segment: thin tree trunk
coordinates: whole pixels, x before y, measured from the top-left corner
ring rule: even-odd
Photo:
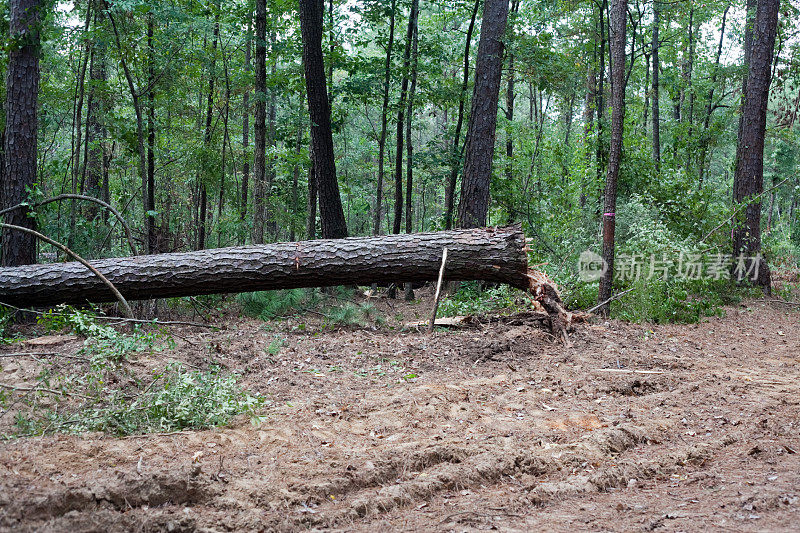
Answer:
[[[216,56],[220,25],[219,24],[220,10],[219,1],[215,5],[215,19],[213,31],[210,63],[209,70],[208,92],[206,110],[206,118],[204,134],[204,149],[206,153],[206,158],[210,156],[212,136],[212,126],[214,95],[216,76]],[[197,250],[201,250],[205,248],[207,228],[208,206],[207,182],[209,176],[208,169],[203,169],[203,171],[199,185],[200,201]]]
[[[248,153],[249,141],[250,97],[250,92],[248,88],[244,93],[243,98],[242,136],[243,158],[243,172],[240,211],[240,221],[244,222],[247,214],[250,171],[250,157]],[[252,30],[250,22],[248,22],[245,50],[245,70],[248,72],[252,71],[251,59],[252,37]],[[242,231],[240,240],[240,244],[244,244],[245,235]]]
[[[476,64],[475,81],[466,141],[464,174],[462,183],[458,214],[460,227],[481,227],[487,224],[491,175],[495,141],[497,112],[502,70],[504,45],[503,38],[507,23],[509,5],[507,0],[487,0],[484,9]]]
[[[656,175],[660,174],[661,160],[660,130],[659,79],[659,71],[660,67],[659,56],[659,50],[660,46],[659,37],[660,15],[660,0],[655,0],[653,8],[654,12],[653,27],[652,56],[652,153],[655,171]]]
[[[141,182],[143,201],[145,228],[145,234],[149,234],[148,225],[152,219],[148,216],[147,171],[147,161],[145,145],[145,139],[142,108],[140,100],[140,94],[135,85],[133,77],[125,57],[115,20],[110,9],[106,13],[112,26],[113,31],[117,48],[129,90],[136,118],[137,144],[137,148],[139,159],[138,169]]]
[[[445,191],[445,229],[451,229],[453,225],[453,217],[455,205],[455,192],[458,174],[461,167],[461,151],[459,147],[460,139],[464,116],[465,104],[468,86],[469,76],[469,62],[471,42],[478,11],[480,6],[481,0],[475,0],[474,6],[467,32],[465,41],[464,64],[462,83],[459,98],[459,108],[455,131],[453,139],[451,158],[451,169]]]
[[[277,141],[276,127],[277,111],[277,94],[275,88],[271,87],[269,91],[269,96],[267,134],[267,145],[270,150],[270,154],[266,161],[266,178],[263,201],[265,227],[268,231],[270,237],[276,237],[277,227],[271,203],[272,188],[276,176],[275,161],[275,149]],[[277,58],[275,54],[276,35],[274,31],[270,35],[270,51],[273,58],[271,66],[271,80],[275,80],[277,71]]]
[[[303,117],[302,110],[304,105],[305,95],[302,94],[299,102],[298,113],[299,120],[298,121],[294,150],[294,163],[292,175],[291,200],[292,204],[290,229],[289,240],[294,242],[296,234],[296,218],[299,211],[298,199],[299,197],[299,191],[300,161],[302,144],[305,127],[305,121]]]
[[[87,135],[86,142],[87,148],[84,169],[84,193],[93,197],[102,198],[101,184],[103,180],[105,163],[104,144],[106,133],[104,124],[106,108],[105,99],[106,68],[105,64],[106,46],[102,40],[96,39],[92,44],[90,68],[90,86],[87,109]],[[100,213],[97,204],[90,203],[85,209],[87,219],[93,221]],[[100,18],[95,10],[95,26],[99,23]]]
[[[515,56],[512,50],[507,49],[508,55],[508,73],[506,93],[506,107],[505,114],[507,122],[506,135],[506,162],[505,175],[506,181],[510,184],[513,178],[513,147],[514,142],[513,135],[514,106],[515,102]],[[515,212],[513,202],[513,198],[509,198],[513,205],[509,205],[508,222],[511,223],[515,220]],[[511,9],[512,15],[517,13],[519,6],[519,0],[512,0]]]
[[[393,233],[400,233],[402,225],[403,203],[403,162],[405,114],[406,110],[409,80],[409,73],[413,35],[415,25],[418,12],[418,0],[412,0],[411,9],[407,30],[402,71],[401,87],[398,105],[398,111],[396,127],[395,172],[395,187],[394,208]]]
[[[148,67],[148,132],[147,165],[147,195],[146,214],[148,222],[147,227],[147,254],[158,253],[155,217],[155,155],[154,151],[156,134],[155,115],[155,51],[153,43],[154,29],[154,18],[152,12],[148,14],[147,39]]]
[[[394,38],[396,11],[396,0],[392,0],[390,16],[390,29],[386,55],[384,75],[383,95],[381,117],[381,130],[378,142],[379,151],[378,158],[378,175],[374,218],[373,233],[378,236],[381,232],[381,224],[384,180],[385,174],[384,164],[385,162],[385,147],[387,134],[389,91],[391,75],[391,62]]]
[[[308,191],[307,214],[307,239],[312,240],[316,239],[316,225],[318,197],[318,192],[315,168],[313,153],[313,148],[312,146],[311,162],[308,175]]]
[[[710,138],[708,132],[711,123],[711,119],[714,108],[713,100],[716,87],[723,47],[727,17],[731,5],[729,2],[724,10],[722,20],[720,31],[720,38],[718,46],[708,94],[703,124],[703,130],[700,141],[700,152],[698,162],[698,186],[702,189],[706,165],[706,159],[711,139]]]
[[[76,195],[79,191],[78,184],[82,168],[81,164],[83,107],[85,92],[85,78],[91,50],[91,44],[88,38],[82,51],[79,75],[76,81],[76,92],[77,98],[73,123],[74,131],[74,140],[71,157],[72,161],[71,184],[71,193]],[[70,203],[70,220],[67,247],[73,249],[76,229],[77,205],[73,199]],[[92,9],[89,3],[86,12],[86,18],[84,28],[84,37],[88,34],[90,25]]]
[[[412,124],[414,112],[414,103],[417,81],[418,41],[418,25],[415,19],[412,36],[411,51],[411,83],[408,95],[408,105],[406,121],[406,213],[406,233],[413,233],[412,199],[413,187],[413,154],[412,131]],[[414,299],[413,287],[411,283],[405,283],[405,301],[411,301]]]
[[[617,190],[617,181],[621,164],[624,119],[625,89],[626,29],[627,7],[626,0],[613,0],[610,24],[611,53],[612,111],[611,140],[610,144],[608,172],[606,183],[603,219],[603,258],[605,270],[600,281],[598,302],[603,304],[597,311],[602,315],[608,316],[610,305],[606,302],[611,296],[613,286],[615,234],[615,217]]]
[[[225,97],[223,121],[223,142],[221,158],[221,165],[220,182],[218,198],[217,221],[217,246],[221,247],[222,234],[223,230],[222,219],[224,204],[224,196],[226,181],[226,160],[229,135],[229,105],[231,94],[230,79],[227,58],[223,54],[225,85]]]

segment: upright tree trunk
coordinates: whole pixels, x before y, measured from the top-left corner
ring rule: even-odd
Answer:
[[[392,0],[390,16],[390,28],[386,54],[384,76],[383,95],[381,117],[381,127],[380,136],[378,142],[379,149],[378,160],[378,175],[373,229],[373,233],[377,235],[381,233],[381,224],[384,180],[385,174],[384,164],[385,162],[385,148],[387,132],[388,116],[389,91],[391,75],[391,62],[394,38],[396,11],[396,0]]]
[[[73,120],[73,140],[72,149],[71,190],[71,194],[83,193],[79,189],[79,180],[82,168],[81,164],[83,107],[85,94],[85,78],[91,50],[91,42],[87,39],[81,53],[82,57],[76,83],[76,102]],[[70,201],[70,218],[67,244],[68,248],[73,248],[76,229],[77,205],[74,199]],[[92,12],[90,3],[87,7],[84,29],[84,37],[88,36]]]
[[[271,202],[272,187],[276,176],[275,161],[275,150],[277,139],[276,127],[277,111],[277,94],[275,88],[271,87],[269,91],[269,101],[267,115],[267,139],[266,143],[270,150],[270,154],[266,161],[266,177],[263,200],[264,218],[264,226],[271,238],[276,236],[276,223],[274,215],[272,211]],[[275,54],[276,35],[274,31],[270,35],[270,52],[272,57],[271,72],[271,80],[276,79],[277,65],[277,58]]]
[[[219,188],[217,210],[217,247],[221,247],[222,234],[223,232],[222,218],[224,206],[224,194],[226,186],[226,174],[227,170],[226,165],[227,149],[229,141],[229,116],[231,92],[230,78],[227,58],[223,54],[225,88],[225,92],[223,122],[223,141],[221,159],[220,183]]]
[[[295,220],[299,210],[298,199],[299,193],[298,188],[299,184],[300,166],[301,146],[305,125],[302,109],[304,104],[305,96],[303,93],[300,100],[298,112],[299,119],[298,123],[294,149],[295,162],[294,162],[291,194],[292,202],[292,221],[290,225],[290,233],[289,240],[294,242],[296,234],[296,224]]]
[[[208,92],[206,110],[206,118],[204,134],[204,149],[207,157],[210,157],[212,134],[212,127],[214,95],[216,76],[216,54],[220,28],[219,21],[220,12],[219,5],[219,1],[214,5],[215,11],[215,23],[214,23],[209,71]],[[208,209],[208,202],[207,185],[209,174],[208,169],[203,169],[199,185],[200,199],[198,223],[198,238],[197,249],[202,251],[205,247],[207,229]]]
[[[614,271],[615,219],[617,184],[621,161],[623,137],[625,87],[626,29],[627,7],[626,0],[613,0],[610,24],[612,100],[612,119],[608,171],[606,183],[603,219],[603,259],[606,269],[600,281],[598,302],[603,304],[599,309],[600,314],[608,316],[610,305],[606,301],[611,297]]]
[[[404,52],[403,69],[396,127],[395,176],[395,187],[393,233],[400,233],[402,225],[403,199],[403,160],[405,116],[409,81],[409,73],[413,35],[418,12],[418,0],[412,0],[411,9],[408,25]]]
[[[347,229],[336,174],[331,124],[331,110],[328,96],[322,48],[322,25],[323,7],[322,0],[299,0],[300,21],[303,44],[303,60],[311,126],[312,155],[318,193],[323,238],[342,238],[347,236]]]
[[[743,256],[747,270],[741,273],[761,287],[766,294],[771,294],[771,278],[768,264],[761,255],[761,233],[760,224],[762,205],[761,195],[763,190],[763,158],[767,111],[773,54],[777,28],[779,0],[758,0],[751,35],[752,44],[749,50],[747,78],[742,109],[743,126],[739,132],[734,180],[734,204],[747,203],[743,220],[737,220],[733,234],[733,253],[737,258]],[[734,270],[735,278],[739,274]]]
[[[659,52],[660,44],[659,40],[660,10],[659,0],[655,0],[653,7],[654,12],[653,27],[652,55],[652,154],[656,175],[660,174],[661,158],[660,132],[659,77],[660,62],[659,61]]]
[[[248,153],[249,141],[250,95],[249,89],[246,89],[243,96],[242,136],[243,158],[243,172],[240,211],[240,221],[244,221],[247,214],[250,173],[250,158]],[[251,26],[248,21],[245,49],[245,69],[248,73],[252,70],[251,59],[252,37]],[[244,244],[244,231],[239,243]]]
[[[252,241],[255,245],[264,243],[265,211],[264,201],[266,176],[266,135],[267,131],[266,118],[266,0],[256,0],[255,47],[255,99],[254,122],[254,163],[253,220]]]
[[[313,153],[313,145],[311,151],[311,162],[308,175],[308,190],[307,213],[307,239],[312,240],[316,239],[316,225],[318,198],[318,191],[315,168]]]
[[[506,130],[506,151],[505,149],[506,161],[505,176],[507,183],[511,183],[513,176],[513,149],[514,145],[513,132],[513,127],[515,96],[515,54],[508,48],[508,73],[506,93],[506,107],[505,114],[508,124]],[[515,220],[515,211],[513,203],[509,207],[508,222],[511,223]],[[517,13],[519,6],[519,0],[512,0],[511,10],[512,16]],[[513,197],[508,200],[513,202]]]
[[[105,63],[106,45],[102,40],[97,39],[93,42],[90,63],[90,85],[87,110],[87,136],[86,141],[87,147],[85,163],[84,193],[92,197],[103,198],[101,188],[104,172],[104,142],[106,135],[104,123],[106,110],[105,99],[106,67]],[[86,216],[89,220],[93,220],[99,215],[98,204],[90,203],[85,209]],[[95,13],[95,25],[101,19]]]
[[[148,14],[147,39],[148,63],[148,133],[147,166],[147,204],[145,208],[147,212],[147,254],[153,254],[159,252],[156,232],[155,211],[155,140],[156,136],[155,113],[155,51],[153,42],[154,30],[154,18],[152,12]]]
[[[5,169],[1,191],[3,208],[14,206],[25,201],[27,196],[26,188],[34,186],[37,180],[37,105],[39,85],[39,27],[41,6],[39,0],[9,0],[9,34],[12,43],[19,43],[8,48],[9,52],[6,74],[6,124],[4,149]],[[28,265],[36,262],[36,241],[34,236],[25,233],[2,229],[2,266]],[[5,223],[36,229],[35,219],[28,216],[29,210],[25,208],[16,210],[5,216]]]
[[[496,130],[496,122],[503,61],[504,36],[508,15],[508,0],[487,0],[484,8],[475,75],[475,81],[466,141],[464,175],[462,180],[461,195],[459,206],[459,225],[466,228],[485,226],[487,221],[489,202],[489,195]]]
[[[413,154],[412,131],[412,124],[414,112],[414,101],[417,83],[418,41],[418,26],[417,21],[418,13],[418,0],[414,0],[414,3],[417,7],[417,12],[414,17],[415,21],[414,23],[411,47],[411,84],[409,89],[406,122],[406,225],[406,233],[413,233],[413,213],[412,209],[413,203]],[[414,299],[413,288],[411,283],[405,283],[405,301],[411,301]]]
[[[464,65],[462,83],[459,98],[459,111],[452,146],[450,175],[445,190],[445,228],[449,230],[453,227],[454,202],[457,179],[461,163],[461,149],[459,148],[460,138],[463,122],[465,106],[469,77],[469,62],[471,42],[478,11],[480,6],[481,0],[476,0],[473,9],[465,40]]]
[[[110,9],[105,12],[111,24],[120,61],[130,93],[136,119],[137,150],[138,154],[138,170],[140,178],[143,202],[145,229],[145,235],[149,234],[148,227],[151,219],[148,213],[148,204],[147,161],[145,143],[144,124],[142,107],[140,98],[141,96],[139,89],[137,89],[129,66],[126,60],[119,33],[115,20]]]
[[[589,184],[589,174],[591,167],[593,147],[592,142],[592,134],[595,129],[594,123],[596,99],[595,92],[597,90],[596,59],[596,47],[593,47],[592,56],[590,63],[587,69],[586,88],[586,94],[584,108],[584,115],[583,119],[584,123],[584,159],[585,169],[581,176],[581,184],[580,189],[579,204],[582,209],[586,207],[587,191]]]

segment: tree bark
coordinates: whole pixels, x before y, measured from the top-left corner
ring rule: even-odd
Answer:
[[[445,189],[445,229],[451,229],[453,222],[455,190],[459,170],[461,162],[461,150],[459,147],[461,131],[463,126],[465,103],[469,79],[469,61],[471,44],[475,23],[481,0],[475,0],[474,6],[467,32],[465,41],[464,64],[462,83],[459,95],[459,111],[452,145],[450,174]]]
[[[743,221],[737,221],[733,233],[733,250],[735,256],[745,255],[748,269],[752,274],[754,284],[761,286],[766,294],[771,293],[771,278],[768,265],[761,255],[761,231],[760,224],[762,207],[761,194],[763,190],[763,158],[767,111],[773,54],[777,28],[779,0],[758,0],[752,31],[752,45],[749,52],[748,72],[741,115],[743,125],[739,132],[733,190],[734,204],[747,203]]]
[[[606,269],[600,281],[598,302],[606,302],[611,296],[613,283],[615,234],[615,217],[617,190],[617,181],[620,169],[623,138],[625,86],[626,32],[627,4],[625,0],[614,0],[612,7],[610,26],[611,54],[612,108],[612,119],[608,171],[606,183],[603,218],[603,241],[602,254]],[[609,315],[609,304],[605,303],[598,309],[598,313],[605,316]]]
[[[254,162],[253,219],[252,242],[256,244],[262,244],[264,237],[265,215],[264,202],[266,175],[266,37],[266,0],[256,0],[255,33],[255,96],[254,123]]]
[[[487,0],[484,7],[475,75],[475,82],[465,149],[465,162],[458,213],[460,227],[478,227],[487,225],[490,185],[495,142],[497,113],[502,70],[504,45],[503,39],[507,22],[509,5],[508,0]]]
[[[213,249],[201,251],[98,260],[90,262],[113,283],[128,300],[303,287],[398,282],[431,281],[437,278],[443,247],[449,248],[445,275],[447,280],[485,280],[505,283],[524,289],[530,287],[524,235],[518,225],[501,228],[460,230],[428,233],[309,241]],[[0,269],[0,301],[18,306],[45,306],[58,304],[113,301],[114,297],[105,285],[78,263],[56,263],[50,264]]]
[[[39,86],[39,37],[40,0],[10,0],[9,5],[10,16],[9,35],[15,45],[10,47],[6,73],[6,125],[4,151],[5,165],[2,187],[2,207],[9,207],[24,202],[27,196],[26,187],[35,186],[37,175],[37,105]],[[8,266],[32,264],[36,262],[36,239],[33,235],[4,229],[2,233],[2,266]],[[35,219],[28,216],[28,209],[22,209],[13,212],[6,217],[5,222],[35,230]]]
[[[300,21],[303,44],[303,59],[306,87],[311,125],[312,156],[314,160],[315,173],[323,238],[328,239],[342,238],[347,236],[347,228],[336,175],[331,123],[331,110],[327,92],[327,86],[322,48],[323,10],[322,0],[299,0]]]

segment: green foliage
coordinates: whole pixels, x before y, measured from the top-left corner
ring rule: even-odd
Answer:
[[[502,285],[481,291],[479,282],[463,282],[455,293],[442,299],[439,306],[438,316],[451,316],[479,314],[499,311],[503,310],[512,312],[524,310],[529,302],[521,292],[506,285]]]
[[[316,305],[320,299],[319,290],[295,289],[272,291],[264,291],[238,294],[237,300],[242,307],[244,314],[264,320],[269,320],[279,316],[300,312],[304,308]]]
[[[153,334],[136,330],[131,334],[120,333],[108,326],[98,324],[95,317],[88,313],[62,307],[45,315],[40,324],[59,329],[68,328],[75,333],[87,337],[81,353],[88,364],[72,366],[65,370],[48,364],[38,375],[37,394],[23,398],[21,404],[26,407],[19,410],[15,417],[18,434],[44,434],[56,431],[72,432],[101,431],[122,435],[159,431],[174,431],[189,428],[204,428],[227,424],[235,415],[246,414],[253,416],[264,400],[242,389],[235,375],[223,373],[220,367],[212,365],[209,370],[188,370],[178,363],[168,363],[163,370],[155,371],[146,379],[138,378],[125,363],[129,354],[160,348],[154,344],[157,339],[172,340],[162,333]],[[57,405],[42,399],[57,396]]]
[[[739,303],[743,298],[757,296],[758,290],[739,288],[728,280],[696,280],[680,279],[664,281],[660,280],[640,281],[633,284],[633,290],[618,301],[612,303],[612,317],[633,322],[664,323],[674,322],[681,323],[695,323],[708,316],[724,316],[723,306]]]

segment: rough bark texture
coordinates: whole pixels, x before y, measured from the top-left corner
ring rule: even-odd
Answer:
[[[35,184],[37,173],[37,101],[39,85],[39,0],[11,0],[9,4],[10,12],[9,30],[12,41],[17,46],[10,46],[6,78],[6,108],[5,169],[2,186],[2,207],[9,207],[23,202],[27,197],[26,188]],[[31,235],[5,229],[2,234],[2,265],[7,266],[36,263],[36,239]],[[35,219],[28,217],[27,209],[13,211],[4,221],[10,224],[35,229]]]
[[[763,189],[763,158],[767,110],[773,55],[777,26],[779,0],[759,0],[752,32],[752,46],[749,53],[748,72],[742,112],[742,127],[739,132],[733,193],[735,203],[744,203],[756,198],[748,203],[742,221],[734,227],[733,242],[734,255],[743,254],[752,258],[750,262],[758,261],[758,265],[753,264],[747,265],[753,273],[757,272],[755,283],[763,288],[766,293],[770,292],[771,279],[767,263],[761,256],[761,232],[760,225],[762,205],[761,196]]]
[[[254,175],[253,208],[254,214],[253,221],[252,242],[256,244],[263,243],[266,213],[264,203],[266,175],[266,0],[256,0],[255,30],[255,98],[254,121]]]
[[[603,302],[611,297],[614,267],[615,227],[615,217],[617,190],[617,183],[621,161],[623,137],[625,85],[625,55],[627,7],[626,0],[614,0],[611,15],[610,37],[611,43],[612,119],[608,171],[606,182],[603,218],[603,242],[602,255],[607,269],[600,281],[598,301]],[[610,305],[606,303],[597,312],[602,315],[608,315]]]
[[[311,126],[311,141],[319,202],[322,236],[327,239],[342,238],[347,236],[347,229],[336,174],[331,124],[331,109],[328,97],[322,46],[323,16],[323,0],[299,0],[299,7],[303,48],[303,60]]]
[[[503,38],[507,22],[509,5],[508,0],[487,0],[484,7],[476,67],[474,88],[465,149],[465,163],[458,214],[460,227],[478,227],[486,225],[488,212],[490,183],[495,141],[498,103],[501,80],[504,47]]]
[[[443,247],[449,249],[445,275],[447,280],[469,280],[478,279],[505,283],[524,289],[529,287],[527,256],[524,251],[525,240],[520,225],[501,228],[483,228],[427,233],[282,243],[92,261],[93,265],[111,281],[128,300],[301,287],[362,284],[405,281],[431,281],[437,279]],[[57,263],[0,269],[0,302],[21,306],[44,306],[57,304],[113,301],[114,297],[105,285],[78,263]]]

